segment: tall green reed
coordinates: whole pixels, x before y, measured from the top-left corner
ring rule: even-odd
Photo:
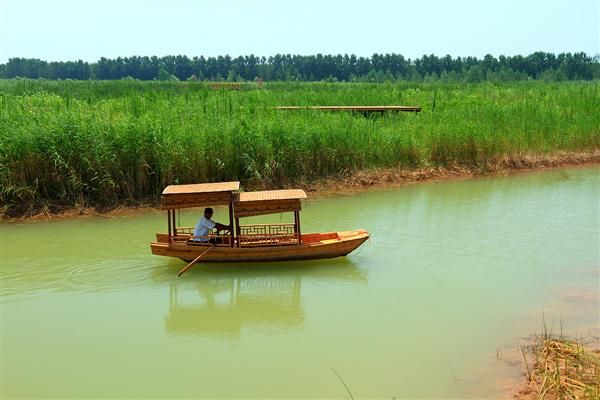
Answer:
[[[41,205],[114,204],[126,201],[137,202],[156,197],[167,184],[231,180],[276,187],[348,173],[366,168],[467,165],[477,166],[499,157],[544,154],[562,151],[587,151],[600,149],[600,118],[598,112],[598,82],[545,83],[536,81],[497,85],[486,83],[477,85],[329,83],[272,83],[260,87],[251,83],[242,85],[241,90],[212,89],[205,83],[172,83],[127,81],[97,82],[9,80],[0,82],[0,203],[22,213]],[[323,112],[311,110],[279,111],[272,107],[279,105],[398,105],[420,105],[424,110],[420,114],[405,113],[366,117],[360,114]],[[436,105],[432,112],[434,92]]]

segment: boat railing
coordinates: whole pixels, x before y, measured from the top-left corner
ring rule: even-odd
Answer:
[[[177,234],[180,235],[193,235],[193,233],[195,229],[195,227],[179,227],[179,226],[175,229],[177,229]],[[211,228],[210,233],[211,236],[216,234],[216,230]]]
[[[298,245],[298,234],[294,223],[286,223],[284,224],[254,224],[240,225],[236,241],[239,247],[272,246],[277,246]],[[187,244],[193,241],[193,239],[214,239],[221,238],[222,243],[216,245],[230,246],[230,237],[227,235],[216,235],[213,229],[207,237],[193,237],[194,227],[177,227],[177,235],[172,236],[171,243],[178,244]],[[203,244],[207,242],[198,241],[190,244]]]
[[[239,225],[238,242],[240,247],[265,246],[277,246],[298,244],[298,235],[295,224],[251,224],[247,225]]]
[[[229,240],[229,236],[227,233],[218,235],[215,229],[211,229],[208,236],[202,237],[194,237],[193,234],[196,227],[177,227],[177,236],[181,236],[186,237],[189,239],[200,238],[206,238],[211,239],[220,238]]]
[[[183,234],[192,235],[194,231],[195,227],[177,227],[177,233],[179,234]]]
[[[283,224],[254,224],[240,225],[240,235],[289,235],[295,233],[295,225],[292,223],[287,223]]]

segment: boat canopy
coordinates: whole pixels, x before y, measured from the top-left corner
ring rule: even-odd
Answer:
[[[216,205],[226,205],[232,202],[234,192],[238,190],[241,182],[236,181],[232,182],[206,183],[199,184],[169,185],[163,190],[161,198],[161,209],[172,209],[198,207]]]
[[[307,197],[305,191],[298,189],[292,189],[288,190],[279,190],[252,192],[242,192],[233,194],[234,210],[234,217],[238,218],[277,213],[297,211],[301,211],[301,204],[300,200]]]

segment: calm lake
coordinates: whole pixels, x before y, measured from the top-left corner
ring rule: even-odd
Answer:
[[[252,264],[197,265],[178,280],[175,275],[186,263],[150,254],[149,244],[157,231],[166,231],[167,213],[150,211],[115,217],[91,217],[60,220],[1,224],[1,398],[315,398],[344,398],[348,396],[339,374],[355,398],[494,398],[511,396],[511,384],[523,378],[519,346],[542,327],[543,319],[552,331],[591,338],[600,335],[599,309],[600,229],[600,168],[596,166],[501,177],[429,183],[347,196],[309,200],[303,204],[302,232],[367,229],[372,239],[348,257],[322,261]],[[202,212],[198,209],[183,214],[181,224],[193,225]],[[215,220],[227,223],[226,209],[216,209]],[[276,215],[260,221],[287,221],[289,217]]]

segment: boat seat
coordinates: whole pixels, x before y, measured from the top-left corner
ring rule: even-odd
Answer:
[[[198,246],[205,246],[210,245],[212,244],[208,242],[204,242],[194,241],[190,239],[185,242],[189,245]]]
[[[212,246],[219,247],[230,247],[230,245],[228,241],[223,243],[216,243],[202,242],[194,241],[190,239],[188,239],[186,243],[186,244],[191,246],[208,247]]]

